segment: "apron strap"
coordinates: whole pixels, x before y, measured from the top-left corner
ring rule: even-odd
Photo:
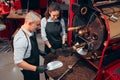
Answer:
[[[28,43],[27,47],[25,51],[24,56],[24,58],[26,54],[29,46],[29,41],[27,35],[23,29],[21,29],[25,35],[26,39],[27,39],[27,43]]]

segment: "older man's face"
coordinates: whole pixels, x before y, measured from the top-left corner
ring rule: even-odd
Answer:
[[[40,29],[40,22],[41,20],[39,18],[37,22],[33,22],[31,25],[31,31],[34,32],[35,32]]]

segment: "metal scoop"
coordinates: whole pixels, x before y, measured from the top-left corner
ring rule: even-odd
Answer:
[[[118,17],[114,15],[111,15],[109,18],[110,20],[114,22],[118,21]]]
[[[63,63],[60,61],[51,61],[53,62],[49,62],[47,65],[47,70],[54,70],[63,66]]]

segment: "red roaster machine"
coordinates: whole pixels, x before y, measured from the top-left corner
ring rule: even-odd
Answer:
[[[120,80],[120,25],[120,5],[119,1],[117,2],[101,1],[103,2],[93,2],[90,0],[70,0],[70,6],[69,22],[69,26],[73,26],[72,27],[68,27],[68,44],[71,45],[73,50],[69,49],[74,52],[71,55],[77,57],[77,61],[76,61],[72,63],[72,59],[74,58],[69,59],[70,56],[65,57],[64,56],[65,60],[63,60],[63,68],[59,68],[59,70],[52,71],[48,71],[46,72],[48,75],[49,76],[56,80]],[[45,63],[48,63],[49,61],[56,60],[60,60],[60,57],[61,59],[63,55],[58,57],[54,57],[47,55],[49,56],[45,58]],[[70,53],[69,50],[67,53],[67,50],[65,54]],[[67,64],[67,68],[65,68],[66,66]],[[58,53],[60,54],[59,50]],[[87,66],[88,68],[84,67]],[[107,6],[104,5],[108,4],[107,5]]]
[[[120,80],[120,30],[119,24],[120,26],[120,2],[111,1],[96,2],[96,3],[91,2],[91,0],[80,0],[76,1],[74,0],[70,0],[73,1],[70,5],[71,7],[72,5],[72,11],[70,7],[70,12],[71,10],[70,16],[72,17],[72,21],[70,18],[70,26],[80,26],[81,28],[74,32],[77,32],[77,34],[75,33],[72,34],[73,39],[69,39],[71,40],[75,40],[70,42],[76,42],[76,34],[78,36],[78,40],[77,41],[80,43],[77,45],[82,45],[84,42],[87,43],[87,48],[86,46],[82,49],[87,49],[87,55],[82,55],[82,53],[80,53],[80,57],[81,55],[86,61],[97,69],[97,74],[95,78],[95,80]],[[93,59],[94,60],[87,59],[89,54],[92,54],[90,55]],[[97,65],[93,62],[98,61],[98,63]],[[102,6],[103,4],[107,4],[103,6]],[[70,35],[67,36],[71,36],[71,33]],[[111,3],[113,4],[108,4]],[[95,5],[92,5],[93,4]],[[79,55],[79,52],[78,53]],[[95,60],[96,59],[98,60]]]

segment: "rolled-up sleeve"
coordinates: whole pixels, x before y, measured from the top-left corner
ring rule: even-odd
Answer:
[[[64,19],[61,19],[62,31],[62,38],[66,38],[68,36],[66,36],[65,23]]]
[[[46,18],[43,18],[41,21],[41,36],[43,41],[47,41],[48,39],[47,40],[45,29],[46,25],[47,21],[46,23]]]
[[[14,38],[14,45],[13,43],[14,47],[14,63],[17,64],[22,62],[24,57],[26,48],[27,46],[26,47],[27,43],[26,42],[28,41],[25,41],[24,37],[20,37],[18,36]]]

